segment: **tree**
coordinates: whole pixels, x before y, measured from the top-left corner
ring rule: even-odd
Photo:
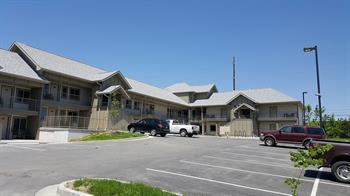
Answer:
[[[307,104],[309,105],[307,105],[304,107],[305,113],[305,121],[308,125],[309,124],[313,115],[313,113],[311,105]]]
[[[119,117],[120,113],[120,103],[118,99],[117,98],[116,94],[112,94],[111,99],[110,114],[111,117],[115,118]]]
[[[323,157],[328,151],[332,149],[333,145],[329,144],[321,146],[317,144],[307,150],[303,150],[299,149],[298,150],[297,152],[290,152],[290,160],[294,163],[294,167],[299,168],[300,172],[298,178],[288,178],[284,181],[290,188],[292,195],[293,196],[298,196],[298,187],[301,183],[300,179],[302,174],[303,174],[305,169],[311,166],[319,167],[324,165],[324,159]]]

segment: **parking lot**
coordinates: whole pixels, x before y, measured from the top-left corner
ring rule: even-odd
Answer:
[[[0,145],[0,195],[34,195],[36,191],[46,186],[59,183],[65,180],[84,177],[102,177],[115,178],[127,181],[139,181],[159,187],[166,190],[193,195],[290,195],[289,188],[283,183],[287,177],[295,177],[299,176],[299,171],[291,166],[288,152],[297,150],[294,146],[268,147],[261,145],[260,141],[252,139],[229,139],[213,137],[205,137],[183,138],[176,136],[168,136],[164,138],[159,137],[112,141],[65,144],[53,144],[13,145],[6,144]],[[350,195],[350,185],[336,182],[332,178],[328,168],[324,168],[322,172],[315,168],[306,171],[302,176],[302,184],[299,191],[300,195],[336,196],[345,195]]]

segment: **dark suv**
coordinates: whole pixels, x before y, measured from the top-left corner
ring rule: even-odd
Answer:
[[[170,132],[169,130],[169,126],[167,122],[163,120],[155,119],[143,119],[139,121],[138,122],[129,124],[127,128],[128,128],[129,132],[133,133],[136,132],[146,133],[150,133],[151,136],[161,135],[163,137]]]
[[[294,125],[296,126],[287,126],[280,129],[281,130],[267,131],[261,133],[260,138],[261,141],[264,141],[265,145],[270,146],[274,146],[278,143],[287,143],[302,144],[305,148],[309,148],[311,138],[312,139],[325,139],[326,136],[324,131],[322,128],[314,126],[300,126]]]

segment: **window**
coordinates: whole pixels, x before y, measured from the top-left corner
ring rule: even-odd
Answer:
[[[29,90],[21,89],[17,89],[16,94],[16,102],[19,103],[27,103],[29,102],[30,92]]]
[[[292,127],[292,133],[304,133],[305,132],[303,127]]]
[[[67,99],[68,97],[68,87],[66,86],[62,86],[62,89],[61,96],[63,99]]]
[[[126,108],[128,109],[132,109],[132,101],[130,100],[126,100],[125,105]]]
[[[178,117],[181,117],[182,116],[181,111],[178,111]]]
[[[80,97],[80,89],[74,88],[70,88],[69,91],[69,99],[79,101]]]
[[[212,132],[216,132],[216,125],[210,125],[210,131]]]
[[[316,128],[311,127],[309,129],[308,127],[308,132],[309,134],[322,135],[324,134],[324,132],[322,128],[320,128],[314,127]]]
[[[284,127],[280,129],[281,132],[286,133],[291,133],[292,131],[292,127]]]
[[[140,102],[136,101],[134,101],[134,110],[140,110]]]

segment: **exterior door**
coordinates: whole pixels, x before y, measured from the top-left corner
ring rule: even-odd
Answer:
[[[2,107],[9,108],[11,105],[12,88],[13,87],[6,86],[2,86],[1,91]]]

